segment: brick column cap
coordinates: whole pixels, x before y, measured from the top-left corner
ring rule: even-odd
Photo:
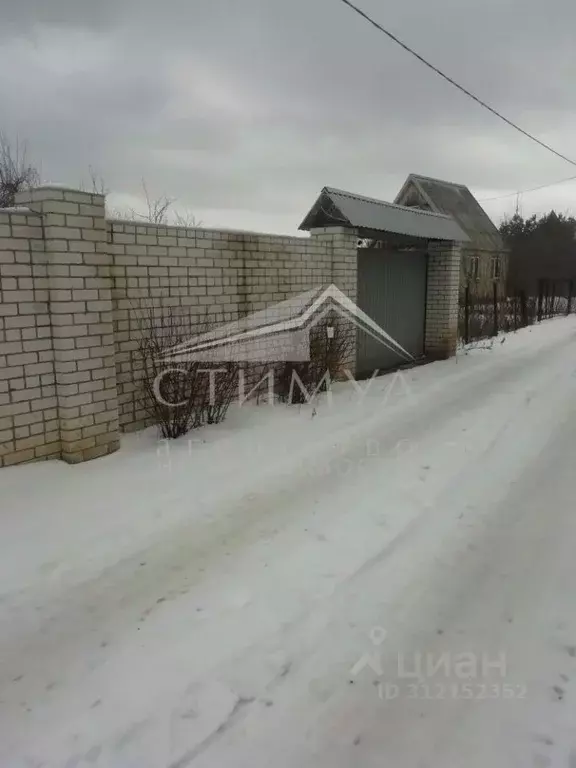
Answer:
[[[15,203],[17,206],[26,205],[30,203],[38,203],[49,200],[54,200],[75,202],[98,203],[104,204],[105,199],[105,195],[93,192],[89,192],[76,188],[55,184],[46,184],[20,191],[15,196]]]

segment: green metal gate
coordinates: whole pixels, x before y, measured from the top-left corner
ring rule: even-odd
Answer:
[[[427,267],[427,254],[423,251],[397,251],[381,249],[367,249],[359,248],[358,253],[358,306],[391,337],[416,358],[422,357],[424,349]],[[371,375],[375,369],[388,370],[408,361],[399,352],[386,347],[381,341],[360,330],[357,339],[357,376]]]

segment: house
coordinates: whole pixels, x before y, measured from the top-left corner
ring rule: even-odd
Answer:
[[[393,202],[397,204],[452,216],[469,237],[469,242],[462,244],[460,284],[461,292],[467,284],[477,295],[488,295],[492,294],[494,282],[498,284],[500,292],[505,290],[508,262],[508,251],[497,228],[466,186],[423,176],[410,174]]]

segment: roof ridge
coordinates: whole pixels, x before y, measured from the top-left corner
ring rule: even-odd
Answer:
[[[470,191],[466,185],[459,183],[433,177],[429,177],[424,175],[418,174],[409,174],[408,179],[412,179],[417,180],[419,179],[438,183],[453,187],[460,187],[466,189]]]
[[[324,187],[324,189],[328,194],[333,193],[359,200],[371,202],[405,211],[409,211],[421,215],[449,220],[453,220],[453,216],[432,211],[428,211],[417,208],[397,204],[375,198],[370,197],[332,187]]]

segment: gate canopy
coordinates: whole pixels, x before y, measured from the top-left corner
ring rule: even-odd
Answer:
[[[443,241],[468,242],[469,238],[454,219],[450,216],[394,204],[332,188],[326,186],[300,226],[299,230],[338,226],[356,229],[360,237],[379,239],[391,235],[399,239],[426,241],[434,240]]]

